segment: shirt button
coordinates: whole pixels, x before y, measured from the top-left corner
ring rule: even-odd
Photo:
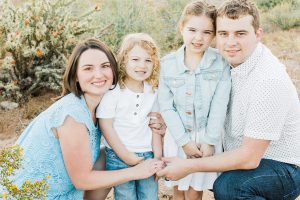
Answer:
[[[139,98],[139,95],[135,96],[138,98]]]
[[[137,115],[137,112],[134,112],[134,115]]]
[[[138,105],[140,104],[136,104],[136,107],[140,106]]]
[[[175,88],[176,85],[176,81],[175,79],[172,83]]]
[[[186,112],[187,115],[192,115],[192,112]]]
[[[186,95],[191,96],[193,94],[190,92],[186,92]]]

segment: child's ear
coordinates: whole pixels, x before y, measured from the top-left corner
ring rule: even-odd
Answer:
[[[182,35],[183,29],[183,24],[180,24],[178,28],[179,33]]]

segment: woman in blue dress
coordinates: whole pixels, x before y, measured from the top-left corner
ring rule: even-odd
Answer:
[[[136,179],[143,179],[151,176],[162,167],[162,161],[148,160],[143,162],[131,168],[114,171],[97,171],[92,168],[99,155],[100,151],[100,139],[101,135],[95,115],[95,111],[104,93],[113,87],[117,82],[117,74],[118,76],[117,64],[113,54],[106,45],[95,39],[89,39],[76,46],[71,55],[64,75],[63,88],[63,92],[60,98],[51,106],[35,118],[24,131],[16,143],[20,145],[24,150],[24,155],[21,169],[16,174],[13,178],[14,183],[19,186],[27,180],[34,181],[48,176],[52,177],[48,180],[49,188],[47,191],[47,199],[76,200],[83,199],[83,190],[93,190],[101,188],[106,188]],[[156,122],[154,129],[160,123]],[[103,194],[99,199],[105,198]]]

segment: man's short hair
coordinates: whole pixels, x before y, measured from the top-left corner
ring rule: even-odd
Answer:
[[[256,31],[260,26],[260,20],[259,13],[258,9],[256,5],[253,1],[249,0],[227,0],[218,8],[217,13],[217,17],[224,17],[224,16],[231,19],[237,19],[243,16],[249,15],[253,17],[253,19],[252,24],[255,30]]]

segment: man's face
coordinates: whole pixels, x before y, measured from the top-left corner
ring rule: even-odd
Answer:
[[[249,15],[239,17],[238,19],[231,19],[224,16],[222,17],[218,17],[216,23],[217,27],[216,36],[217,43],[217,47],[224,58],[234,67],[236,67],[246,61],[248,57],[252,54],[256,47],[258,42],[262,39],[262,29],[259,28],[256,32],[252,24],[253,17]]]

